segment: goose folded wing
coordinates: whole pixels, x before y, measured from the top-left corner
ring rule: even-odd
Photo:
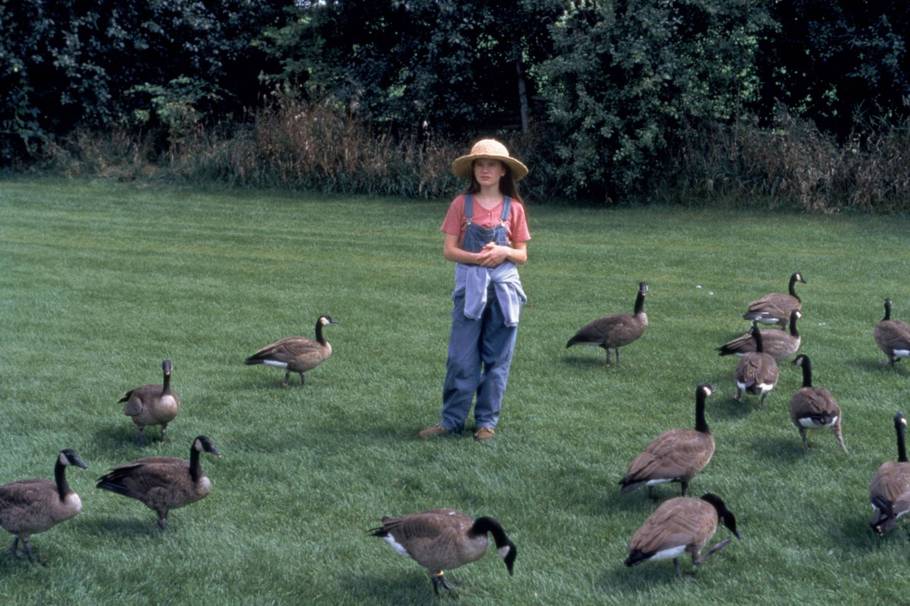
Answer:
[[[55,485],[47,480],[37,479],[33,480],[21,480],[0,486],[0,511],[8,512],[33,510],[36,504],[42,502],[43,497],[47,495],[49,491],[56,491]]]

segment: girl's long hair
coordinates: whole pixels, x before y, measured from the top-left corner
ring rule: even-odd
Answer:
[[[511,168],[506,164],[500,161],[505,170],[505,174],[499,179],[499,188],[501,193],[519,202],[524,206],[524,202],[519,193],[517,184],[512,176]],[[479,183],[473,175],[473,165],[472,163],[471,180],[466,193],[475,194],[480,192],[481,188]]]

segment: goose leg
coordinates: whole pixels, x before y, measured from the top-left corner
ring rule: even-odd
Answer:
[[[722,550],[730,543],[732,539],[727,538],[712,546],[708,551],[708,552],[693,559],[693,563],[697,566],[701,565],[703,563],[716,553]]]
[[[161,511],[158,511],[158,515],[157,526],[162,530],[166,530],[167,526],[167,518],[168,512],[165,510]]]
[[[146,437],[144,433],[144,426],[139,426],[138,430],[137,439],[137,444],[140,446],[144,446],[146,443]]]
[[[605,359],[605,366],[610,366],[611,362],[610,350],[606,345],[602,345],[605,351],[606,356]]]
[[[760,406],[764,407],[766,397],[769,392],[763,392],[760,399]]]
[[[803,449],[808,451],[809,447],[809,444],[807,436],[807,432],[805,428],[799,426],[799,431],[802,441]]]
[[[289,386],[289,382],[290,370],[288,370],[285,375],[284,378],[282,385],[283,387],[287,387]]]
[[[735,391],[734,398],[737,402],[742,402],[742,397],[743,393],[741,389],[737,386]]]
[[[834,432],[836,440],[838,444],[845,453],[849,452],[848,451],[844,439],[840,422],[839,418],[834,427]]]
[[[13,557],[18,557],[18,545],[20,540],[18,535],[16,535],[12,544],[8,551],[12,554]]]
[[[676,577],[679,578],[682,576],[681,571],[679,560],[679,558],[674,558],[673,560]]]
[[[681,487],[681,496],[687,496],[688,485],[688,481],[686,480],[682,480],[680,481]]]
[[[24,551],[27,557],[30,562],[36,562],[40,564],[44,565],[44,562],[39,559],[34,553],[29,539],[27,535],[23,535],[21,538],[21,541],[24,547]]]
[[[303,385],[304,385],[305,381],[305,377],[303,372],[301,372],[299,373],[300,377],[300,384]]]
[[[437,595],[439,595],[439,588],[441,587],[446,590],[451,591],[454,589],[447,582],[444,576],[444,571],[441,570],[431,576],[434,592]]]
[[[653,486],[649,485],[647,487],[647,495],[650,500],[654,500],[654,501],[658,500],[658,498],[655,494],[653,488]]]
[[[620,351],[618,347],[615,348],[616,360],[616,367],[618,368],[620,364]]]
[[[162,441],[166,440],[166,434],[167,422],[162,425],[160,436]]]

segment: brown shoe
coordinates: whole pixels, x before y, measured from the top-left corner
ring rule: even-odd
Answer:
[[[481,427],[475,432],[474,436],[475,440],[483,442],[493,439],[495,435],[495,431],[493,428],[485,427]]]
[[[438,424],[426,428],[422,430],[417,434],[419,438],[425,440],[443,435],[450,433],[442,425]]]

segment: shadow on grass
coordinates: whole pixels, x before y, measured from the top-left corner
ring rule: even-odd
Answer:
[[[698,578],[696,574],[690,574],[692,569],[690,560],[687,556],[681,559],[681,566],[683,573],[680,579],[676,577],[674,567],[671,560],[652,562],[646,562],[634,567],[627,567],[622,562],[618,562],[606,570],[596,583],[596,589],[607,594],[614,594],[618,592],[632,594],[646,592],[650,593],[657,587],[665,587],[670,588],[682,586],[689,582],[697,582]]]
[[[896,363],[894,367],[891,366],[886,358],[878,357],[876,358],[868,357],[853,359],[851,363],[855,368],[871,372],[877,372],[884,376],[889,373],[898,373],[904,376],[909,372],[902,367],[900,362]]]
[[[80,527],[89,533],[100,536],[111,536],[115,538],[161,537],[166,535],[167,530],[163,531],[156,526],[156,515],[149,510],[143,509],[140,513],[147,514],[126,518],[114,518],[110,517],[100,518],[90,518],[80,521]]]
[[[615,363],[615,357],[611,352],[611,364],[607,365],[605,362],[605,355],[602,350],[597,352],[578,352],[566,353],[560,356],[560,361],[565,365],[578,368],[597,368],[605,370],[623,369],[623,364],[631,364],[631,362],[626,362],[623,356],[621,364],[618,368]]]
[[[763,408],[758,402],[757,398],[753,398],[747,395],[743,397],[743,401],[737,401],[731,395],[727,396],[721,391],[713,402],[709,400],[706,406],[706,414],[709,424],[712,417],[718,419],[741,419],[750,415],[755,412],[761,412]]]
[[[455,603],[450,598],[457,597],[468,597],[471,592],[468,588],[464,588],[457,580],[453,580],[447,572],[446,576],[447,582],[455,589],[454,593],[442,593],[438,597],[434,595],[429,575],[419,573],[413,574],[402,573],[392,577],[388,577],[372,574],[351,575],[349,585],[344,588],[353,603],[398,605],[403,604],[427,604],[436,601],[443,603]]]
[[[907,546],[909,531],[900,525],[893,531],[884,537],[879,537],[871,530],[870,521],[873,517],[871,507],[868,508],[869,516],[864,518],[859,514],[845,517],[842,524],[831,526],[829,531],[831,535],[842,548],[853,551],[876,552],[890,544],[899,543],[901,547]]]
[[[125,455],[131,457],[143,448],[137,440],[138,431],[133,423],[124,417],[125,423],[104,426],[96,430],[94,436],[94,444],[106,451]],[[161,442],[160,433],[157,428],[146,428],[145,445]]]
[[[774,461],[778,463],[795,464],[812,454],[803,452],[802,444],[798,434],[794,428],[794,437],[771,437],[767,436],[757,437],[752,440],[751,445],[752,450],[759,458]]]

